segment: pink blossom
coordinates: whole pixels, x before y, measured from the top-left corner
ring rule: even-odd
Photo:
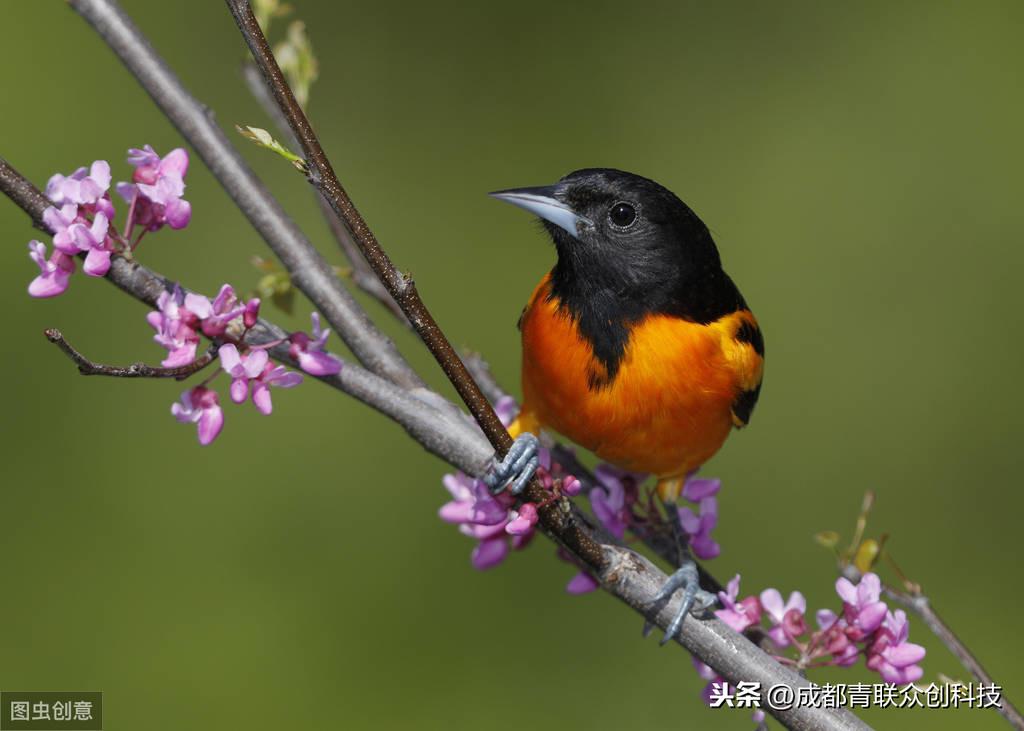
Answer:
[[[109,162],[102,160],[93,161],[88,173],[85,167],[79,168],[68,177],[58,173],[52,176],[49,180],[46,187],[46,196],[57,205],[73,204],[84,205],[96,205],[110,186],[111,176]]]
[[[185,297],[177,284],[172,292],[162,292],[157,302],[158,310],[147,314],[146,319],[156,332],[153,340],[169,351],[168,357],[161,362],[164,367],[178,367],[192,362],[195,358],[199,337],[195,329],[199,319],[184,303],[194,303],[199,300]]]
[[[29,285],[28,292],[32,297],[43,298],[53,297],[63,293],[68,288],[70,276],[75,268],[74,259],[59,249],[55,247],[51,256],[47,258],[45,245],[35,239],[29,242],[30,257],[39,267],[40,273]]]
[[[522,535],[532,532],[539,519],[539,515],[535,503],[524,502],[520,507],[518,511],[512,510],[508,522],[505,526],[506,533],[513,535]]]
[[[854,640],[860,640],[874,632],[886,617],[887,605],[880,600],[881,584],[879,577],[873,573],[865,573],[857,586],[844,577],[839,578],[835,583],[836,592],[844,602],[843,613],[848,625],[847,634]]]
[[[218,337],[224,334],[232,321],[244,315],[246,305],[239,302],[231,285],[224,283],[212,303],[208,298],[198,295],[189,295],[186,299],[186,305],[201,320],[201,328],[204,334],[212,338]]]
[[[439,516],[446,522],[458,524],[466,523],[489,526],[501,524],[503,529],[508,516],[508,508],[499,500],[499,496],[493,496],[482,481],[459,472],[454,474],[446,474],[443,478],[443,484],[452,496],[453,500],[440,507]]]
[[[577,495],[582,491],[583,487],[582,483],[572,475],[567,475],[562,480],[561,491],[566,495],[573,497]]]
[[[600,585],[592,575],[585,571],[581,571],[573,576],[566,586],[566,593],[577,595],[589,593],[598,589]]]
[[[224,422],[223,413],[219,404],[219,398],[216,392],[203,386],[199,386],[182,393],[180,402],[172,403],[171,412],[180,423],[197,423],[199,444],[205,446],[213,442],[220,432]]]
[[[300,332],[292,333],[289,337],[291,344],[289,351],[290,355],[298,361],[300,368],[310,374],[316,376],[334,375],[341,370],[342,364],[336,357],[324,351],[323,347],[330,332],[329,328],[321,330],[319,317],[319,313],[313,312],[311,316],[312,326],[312,336]]]
[[[254,380],[250,382],[252,393],[252,402],[262,414],[269,415],[272,411],[272,402],[270,392],[270,387],[291,388],[303,382],[303,375],[287,369],[283,366],[267,363],[262,373]]]
[[[43,221],[47,228],[52,231],[54,235],[53,241],[54,247],[70,255],[76,255],[80,250],[74,239],[71,228],[76,222],[84,221],[84,218],[79,218],[77,205],[68,202],[59,209],[52,206],[47,208],[43,213]]]
[[[925,657],[926,651],[922,646],[907,641],[909,633],[909,625],[906,614],[902,609],[895,612],[888,612],[876,635],[876,639],[868,649],[867,667],[878,672],[887,683],[906,684],[919,680],[923,674],[923,669],[916,664]]]
[[[736,574],[728,583],[725,592],[719,592],[718,596],[725,609],[716,610],[715,614],[718,618],[737,632],[742,632],[749,627],[758,624],[761,618],[761,605],[756,596],[749,596],[737,602],[740,580],[740,575]]]
[[[255,350],[241,355],[235,345],[230,343],[221,346],[218,351],[222,369],[232,378],[230,389],[231,399],[236,403],[242,403],[249,397],[250,381],[260,376],[268,362],[268,356],[265,350]]]
[[[191,220],[191,205],[181,198],[185,188],[184,178],[189,164],[187,151],[177,147],[161,159],[148,144],[143,150],[129,149],[128,162],[136,167],[132,183],[118,183],[116,187],[118,194],[131,204],[134,200],[134,222],[153,232],[166,224],[175,229],[185,228]]]
[[[592,509],[595,515],[609,533],[621,539],[624,534],[626,526],[631,522],[631,508],[637,498],[637,487],[645,476],[621,470],[609,464],[601,464],[596,467],[594,474],[599,484],[594,486],[589,495]]]
[[[696,558],[709,559],[717,557],[721,551],[719,544],[710,536],[717,523],[717,500],[715,496],[721,488],[721,481],[716,478],[698,478],[691,473],[686,479],[680,495],[685,499],[697,504],[697,511],[685,505],[678,508],[678,515],[681,527],[689,538],[689,545]]]
[[[703,497],[699,502],[699,513],[686,506],[678,507],[678,518],[683,531],[689,536],[689,546],[696,557],[702,559],[710,559],[720,555],[720,545],[711,538],[711,531],[717,526],[717,500],[714,496]]]
[[[780,648],[788,646],[791,641],[784,630],[788,629],[792,630],[796,625],[794,619],[791,615],[787,620],[787,615],[792,611],[801,616],[806,612],[806,600],[800,591],[793,591],[784,605],[780,592],[772,587],[760,592],[760,604],[774,626],[768,633],[773,642]]]
[[[855,663],[859,655],[859,651],[857,645],[849,639],[846,632],[847,626],[844,619],[828,609],[820,609],[816,614],[816,621],[820,629],[824,634],[824,645],[827,651],[832,655],[834,664],[840,667],[849,667]]]
[[[83,271],[90,276],[101,277],[105,275],[110,267],[111,250],[107,241],[107,235],[109,224],[106,216],[102,213],[96,213],[92,223],[89,227],[82,223],[74,223],[69,230],[73,240],[79,251],[86,252],[86,257],[83,267]]]

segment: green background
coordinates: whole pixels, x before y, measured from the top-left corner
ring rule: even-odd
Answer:
[[[745,591],[802,589],[812,607],[835,606],[833,563],[811,536],[830,527],[848,534],[865,489],[879,492],[872,527],[1001,683],[1024,702],[1024,673],[1019,666],[1021,409],[1022,127],[1023,7],[1018,3],[459,3],[343,3],[296,0],[322,63],[309,110],[343,181],[399,267],[414,272],[424,298],[453,340],[485,352],[503,384],[517,384],[517,315],[554,253],[525,215],[484,196],[491,189],[550,182],[580,166],[616,166],[651,176],[674,190],[703,217],[767,334],[768,362],[764,392],[750,429],[734,436],[705,472],[723,478],[717,576],[742,572]],[[215,445],[204,449],[167,411],[181,389],[176,383],[82,379],[40,334],[54,325],[95,358],[111,362],[160,359],[141,307],[101,281],[76,275],[66,296],[33,302],[24,291],[35,272],[24,245],[35,234],[19,209],[0,202],[3,416],[0,557],[0,688],[105,691],[107,729],[249,728],[747,728],[746,713],[706,710],[686,653],[641,640],[639,618],[604,594],[570,598],[562,589],[572,572],[542,540],[490,573],[469,567],[470,542],[436,517],[445,467],[377,413],[315,384],[276,394],[272,418],[228,403],[226,428]],[[127,177],[124,149],[147,142],[164,152],[181,140],[85,23],[63,3],[4,3],[2,154],[37,183],[100,157],[113,161],[115,180]],[[244,47],[223,4],[211,0],[168,3],[125,2],[154,44],[223,124],[269,125],[238,80]],[[266,250],[196,157],[187,179],[195,216],[188,230],[155,234],[141,248],[142,261],[198,290],[256,283],[248,257]],[[332,261],[341,263],[305,185],[282,161],[241,141],[243,152]],[[882,711],[864,714],[879,728],[1002,728],[995,713]],[[965,673],[916,621],[911,638],[927,645],[926,680]],[[433,384],[443,379],[420,345],[368,304]],[[813,677],[851,683],[878,679],[862,667]],[[293,328],[309,323],[304,301],[293,319],[267,311]]]

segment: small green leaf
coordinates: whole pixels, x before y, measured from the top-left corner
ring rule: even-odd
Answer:
[[[291,151],[275,139],[265,129],[247,126],[236,125],[236,129],[239,133],[259,146],[274,152],[288,160],[300,171],[304,174],[308,174],[308,168],[305,160]]]

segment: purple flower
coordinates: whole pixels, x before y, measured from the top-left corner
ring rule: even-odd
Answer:
[[[161,362],[164,367],[178,367],[192,362],[195,358],[199,337],[194,328],[198,321],[194,313],[185,306],[186,301],[195,302],[183,295],[182,290],[176,285],[173,292],[162,292],[157,302],[158,310],[147,313],[146,320],[155,329],[154,341],[169,351],[168,357]]]
[[[742,632],[749,627],[759,623],[761,616],[761,605],[756,596],[749,596],[737,602],[740,580],[740,575],[736,574],[728,583],[726,592],[719,592],[718,596],[725,609],[716,610],[715,614],[718,618],[737,632]]]
[[[879,577],[873,573],[865,573],[856,587],[845,577],[838,578],[835,585],[836,591],[844,603],[843,612],[848,626],[847,633],[852,640],[858,641],[869,635],[879,627],[886,616],[887,608],[886,604],[880,600],[881,584]]]
[[[767,634],[780,649],[791,644],[786,632],[788,628],[791,633],[799,626],[795,616],[789,614],[792,612],[801,619],[806,610],[806,601],[803,595],[798,591],[792,592],[785,604],[779,591],[773,588],[768,588],[760,593],[760,603],[774,626]]]
[[[439,515],[445,522],[460,524],[465,523],[490,526],[502,524],[502,530],[508,517],[508,508],[492,495],[483,482],[459,472],[454,474],[446,474],[443,478],[443,483],[454,499],[439,508]]]
[[[291,388],[303,382],[303,375],[287,369],[283,366],[268,363],[260,376],[251,383],[253,403],[259,411],[265,415],[269,415],[272,411],[272,402],[270,392],[270,387]]]
[[[196,316],[199,320],[203,333],[212,338],[219,337],[226,332],[231,322],[245,313],[246,305],[239,302],[231,285],[224,283],[212,303],[208,298],[198,295],[188,295],[186,299],[186,305]]]
[[[644,479],[644,475],[624,471],[608,464],[599,464],[594,473],[599,484],[594,487],[589,494],[592,509],[595,515],[609,533],[621,539],[631,519],[631,506],[636,500],[638,484]]]
[[[588,593],[595,591],[600,585],[592,575],[585,571],[580,571],[570,580],[566,586],[566,592],[572,594],[576,595]]]
[[[108,220],[104,214],[97,212],[90,227],[83,223],[75,223],[70,226],[69,232],[78,250],[87,253],[83,267],[83,271],[90,276],[101,277],[107,273],[110,267],[111,251],[107,243]]]
[[[909,625],[906,614],[902,609],[895,612],[888,612],[868,652],[867,667],[878,672],[887,683],[905,684],[915,682],[923,676],[923,669],[916,664],[925,657],[926,651],[922,646],[907,642],[909,631]]]
[[[720,555],[720,545],[712,539],[711,534],[717,523],[717,499],[711,496],[702,498],[699,502],[699,513],[686,506],[678,507],[678,518],[683,531],[689,536],[689,546],[696,557],[702,559],[710,559]]]
[[[563,494],[573,497],[577,495],[582,491],[583,487],[582,483],[572,475],[566,475],[562,480],[561,490]]]
[[[471,563],[477,570],[486,570],[500,564],[505,558],[509,551],[509,545],[505,537],[495,537],[481,540],[471,553]]]
[[[54,233],[53,243],[56,248],[69,255],[76,255],[80,249],[74,239],[71,228],[76,222],[85,221],[78,218],[78,206],[72,203],[67,203],[59,209],[52,206],[47,208],[43,213],[44,224]]]
[[[46,246],[37,240],[33,240],[29,242],[30,256],[40,269],[40,274],[29,284],[28,293],[32,296],[38,298],[44,298],[53,297],[61,294],[68,288],[70,276],[75,268],[74,259],[56,247],[48,259]]]
[[[232,378],[230,389],[231,399],[236,403],[242,403],[249,397],[250,381],[260,377],[268,361],[268,356],[265,350],[255,350],[241,355],[235,345],[230,343],[221,346],[218,351],[222,369]]]
[[[721,488],[721,480],[713,478],[697,478],[692,474],[687,477],[681,492],[682,498],[697,504],[698,511],[686,506],[678,507],[678,517],[682,528],[689,538],[689,546],[697,558],[708,559],[717,557],[721,550],[719,544],[711,538],[711,531],[717,526],[717,500],[715,496]]]
[[[88,173],[85,167],[81,167],[69,176],[65,176],[59,173],[52,176],[49,180],[46,187],[46,196],[56,205],[61,206],[69,203],[80,205],[96,205],[110,186],[111,176],[109,162],[102,160],[93,161]]]
[[[506,533],[513,535],[525,535],[532,532],[539,519],[539,514],[536,505],[529,502],[524,502],[520,507],[518,511],[511,511],[508,522],[505,526]]]
[[[171,412],[180,423],[197,423],[199,444],[205,446],[213,442],[220,432],[223,426],[224,420],[217,393],[203,386],[199,386],[182,393],[180,402],[172,403]]]
[[[134,202],[134,222],[153,232],[166,224],[175,229],[185,228],[191,220],[191,205],[181,198],[185,188],[184,178],[189,164],[187,151],[177,147],[161,159],[149,145],[145,145],[143,150],[129,149],[128,162],[136,167],[133,176],[133,183],[117,183],[117,193],[130,203]]]
[[[859,655],[859,651],[855,643],[850,640],[846,633],[847,627],[845,620],[829,609],[820,609],[816,614],[816,621],[819,627],[820,631],[824,632],[824,647],[833,657],[833,663],[840,667],[849,667],[855,663]]]
[[[318,312],[313,312],[311,316],[312,324],[312,336],[300,332],[292,333],[289,337],[291,344],[289,351],[290,355],[297,360],[301,369],[315,376],[333,375],[341,371],[342,364],[336,357],[324,351],[323,347],[330,332],[329,328],[321,330]]]

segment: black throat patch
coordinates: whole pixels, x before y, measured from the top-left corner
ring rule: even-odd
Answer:
[[[623,294],[594,285],[594,280],[567,275],[556,265],[551,274],[551,287],[546,298],[572,318],[581,336],[589,343],[595,358],[603,367],[604,372],[594,371],[587,375],[590,390],[598,390],[608,386],[614,381],[629,344],[633,328],[649,315],[662,314],[701,324],[708,324],[746,307],[742,296],[730,278],[720,268],[687,287],[681,284],[668,290],[653,287],[644,295]]]

